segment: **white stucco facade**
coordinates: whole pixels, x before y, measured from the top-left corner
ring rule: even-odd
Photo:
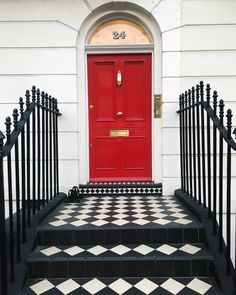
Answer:
[[[146,49],[152,51],[153,61],[153,93],[162,94],[163,100],[162,119],[152,119],[153,141],[153,181],[162,182],[164,194],[172,194],[174,190],[180,186],[178,115],[176,113],[179,93],[203,80],[219,92],[219,96],[225,100],[227,106],[236,114],[236,100],[235,96],[236,84],[236,0],[145,0],[122,1],[88,0],[36,0],[32,1],[28,0],[0,0],[0,129],[4,130],[4,118],[11,113],[18,101],[18,97],[24,95],[24,91],[34,85],[58,98],[60,109],[63,115],[60,119],[59,125],[60,129],[59,139],[60,153],[60,180],[61,190],[66,192],[69,188],[80,183],[87,183],[89,174],[88,166],[87,69],[87,55],[89,51],[86,47],[87,36],[98,23],[107,19],[123,17],[139,22],[149,31],[153,39],[153,49]],[[128,52],[143,52],[133,47]],[[236,177],[236,171],[233,164],[233,176]]]

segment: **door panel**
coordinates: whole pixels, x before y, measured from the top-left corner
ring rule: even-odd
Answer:
[[[151,81],[151,54],[140,54],[138,55],[92,55],[88,56],[88,83],[89,105],[89,120],[90,172],[90,181],[148,181],[152,180],[151,169]],[[121,85],[117,84],[118,73],[121,73]]]

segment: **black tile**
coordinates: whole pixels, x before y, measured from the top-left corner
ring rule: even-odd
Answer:
[[[165,277],[163,276],[169,277],[173,276],[173,261],[171,260],[160,260],[156,261],[156,276],[161,276]]]
[[[100,259],[98,260],[87,260],[86,263],[86,276],[89,277],[103,277],[104,275],[104,261]]]
[[[63,231],[59,231],[58,236],[59,244],[57,245],[66,245],[64,246],[70,245],[74,245],[75,241],[74,236],[74,231],[64,230]]]
[[[122,244],[132,244],[136,243],[136,237],[139,232],[139,231],[132,229],[123,229],[125,230],[121,230],[120,233],[121,238],[120,239]]]
[[[168,229],[168,243],[182,243],[183,241],[183,229],[181,228],[174,229],[172,228],[173,229]]]
[[[136,231],[136,243],[152,243],[152,233],[151,229],[140,229]]]
[[[111,260],[108,260],[108,258],[105,262],[104,260],[104,276],[107,277],[120,277],[121,275],[121,265],[120,260],[115,261]]]
[[[90,244],[99,244],[103,245],[105,242],[105,235],[104,230],[100,229],[101,230],[90,230],[89,233],[89,238]]]
[[[118,230],[105,230],[104,233],[105,244],[120,244],[121,242],[120,232],[122,231]]]
[[[187,260],[174,260],[174,276],[179,277],[186,277],[191,276],[191,260],[189,259]]]
[[[196,228],[191,228],[187,229],[188,228],[184,229],[184,243],[198,243],[199,240],[198,235],[198,229]]]
[[[53,246],[59,245],[58,235],[58,231],[56,230],[42,230],[40,234],[42,238],[41,239],[41,244],[38,245]]]
[[[51,276],[51,270],[52,270],[50,261],[46,260],[45,261],[41,261],[33,262],[33,272],[32,276],[35,278],[46,278],[46,277],[50,278]]]
[[[121,276],[132,277],[136,277],[137,275],[138,269],[137,265],[138,266],[137,260],[122,260],[121,263]]]
[[[75,246],[76,245],[81,245],[90,244],[89,241],[89,231],[87,230],[76,230],[74,233]]]
[[[199,259],[197,260],[192,260],[192,276],[207,276],[208,274],[208,262],[207,260]]]
[[[158,243],[162,244],[167,243],[168,239],[168,234],[167,229],[152,229],[152,243]]]
[[[206,243],[206,234],[205,229],[201,228],[199,230],[199,242],[204,243]]]
[[[86,272],[86,266],[85,261],[77,260],[73,259],[75,260],[69,260],[68,263],[68,277],[84,277]]]
[[[68,276],[68,265],[67,260],[63,261],[57,261],[53,260],[52,262],[51,260],[51,269],[52,267],[51,273],[51,277],[56,278],[67,278]]]
[[[138,271],[137,275],[140,277],[146,277],[144,276],[154,277],[156,275],[155,270],[155,261],[153,260],[140,260],[136,263],[138,263]]]

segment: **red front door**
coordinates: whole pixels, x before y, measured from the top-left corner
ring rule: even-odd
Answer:
[[[90,166],[90,181],[149,181],[152,179],[151,154],[151,54],[139,54],[137,55],[92,55],[88,56],[88,81],[89,111],[89,132]]]

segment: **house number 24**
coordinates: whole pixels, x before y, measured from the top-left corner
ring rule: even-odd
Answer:
[[[125,31],[120,32],[116,31],[115,31],[111,34],[113,34],[113,39],[125,39],[126,38],[126,34]]]

